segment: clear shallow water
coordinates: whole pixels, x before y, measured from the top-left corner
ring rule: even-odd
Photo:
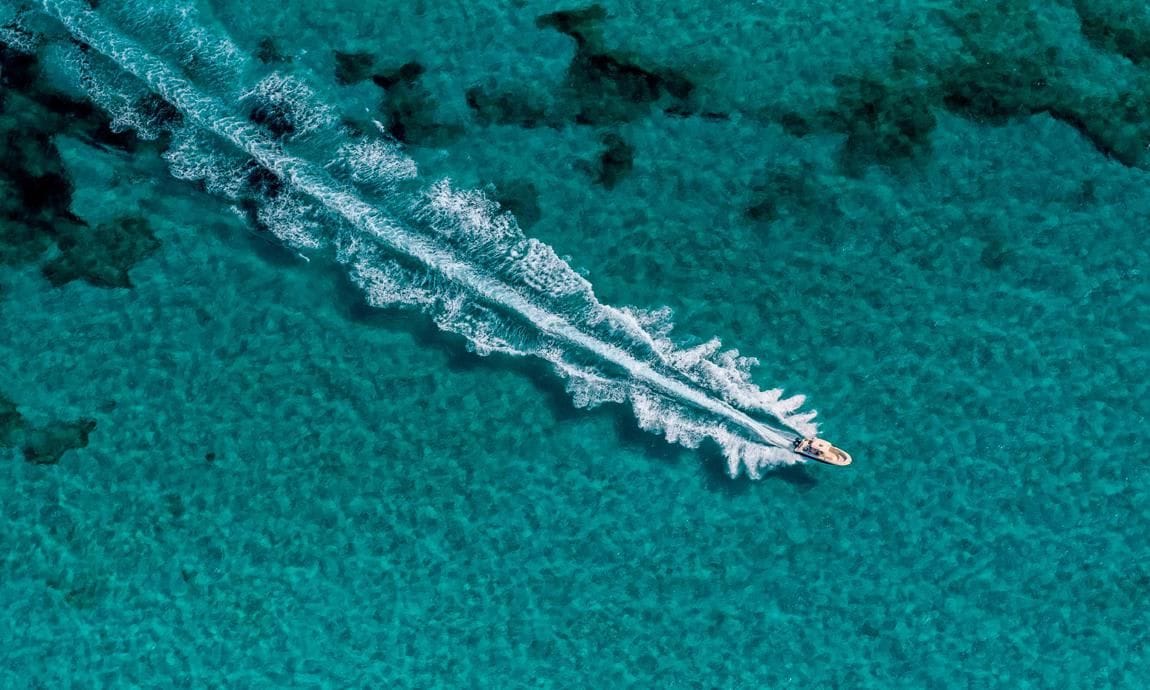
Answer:
[[[699,338],[715,335],[764,361],[757,378],[809,395],[828,435],[857,457],[849,471],[803,465],[754,481],[729,479],[716,449],[684,450],[641,432],[617,406],[579,412],[542,367],[509,358],[480,359],[415,315],[367,310],[333,267],[301,261],[256,237],[217,199],[171,179],[156,156],[100,153],[74,139],[57,141],[75,188],[72,209],[93,224],[134,209],[150,218],[162,249],[130,270],[134,289],[50,288],[33,265],[4,269],[2,390],[35,423],[89,416],[98,422],[87,446],[43,467],[12,457],[3,486],[3,597],[22,624],[4,633],[5,685],[86,685],[612,687],[902,686],[1139,687],[1144,684],[1147,579],[1146,362],[1146,172],[1105,157],[1077,130],[1044,114],[989,125],[939,110],[928,151],[908,161],[880,160],[853,173],[841,162],[842,133],[789,134],[760,111],[819,102],[835,74],[884,65],[902,20],[735,7],[723,18],[636,6],[612,7],[605,40],[656,64],[695,65],[705,108],[732,113],[725,122],[645,113],[622,124],[548,128],[474,124],[461,93],[483,79],[516,78],[546,86],[562,80],[572,40],[534,27],[534,17],[555,7],[428,9],[422,14],[307,5],[248,15],[220,6],[215,13],[246,47],[272,33],[321,74],[330,74],[330,48],[375,49],[381,62],[422,61],[443,120],[457,119],[464,131],[444,145],[412,147],[425,172],[471,185],[529,179],[539,191],[540,220],[529,230],[585,271],[605,303],[673,306],[679,326]],[[603,130],[618,131],[635,149],[634,169],[608,190],[577,162],[596,158]],[[1138,68],[1098,51],[1096,83],[1134,81]],[[765,179],[780,188],[775,220],[745,217]],[[378,91],[324,85],[346,110],[373,105]],[[1068,55],[1090,50],[1074,33],[1062,32]],[[939,28],[913,27],[926,55]],[[802,184],[781,185],[769,171],[798,171]],[[1067,20],[1059,9],[1039,23],[1055,32]],[[849,39],[802,43],[812,34]]]

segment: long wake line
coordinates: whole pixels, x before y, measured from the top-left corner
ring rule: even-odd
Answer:
[[[322,166],[290,154],[255,125],[233,114],[221,101],[200,91],[193,83],[130,38],[119,33],[87,6],[74,0],[42,0],[45,10],[62,24],[73,37],[106,56],[164,98],[198,126],[221,137],[243,151],[290,185],[397,253],[417,262],[424,268],[463,288],[489,303],[513,312],[550,338],[593,355],[626,371],[633,381],[645,388],[712,414],[748,434],[756,442],[788,450],[797,437],[770,428],[733,405],[681,379],[662,373],[622,348],[585,332],[562,316],[537,305],[514,288],[471,267],[459,257],[416,233],[403,221],[384,214],[329,174]],[[748,463],[752,475],[758,468]]]

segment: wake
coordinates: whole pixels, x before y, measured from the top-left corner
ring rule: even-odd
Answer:
[[[441,329],[464,336],[474,352],[534,356],[547,360],[564,380],[576,406],[589,407],[606,402],[629,403],[640,427],[692,448],[710,437],[723,449],[732,477],[742,469],[755,478],[767,467],[801,461],[790,449],[797,435],[815,436],[814,412],[798,413],[804,397],[783,398],[780,390],[761,390],[749,378],[755,360],[721,348],[718,339],[682,349],[670,339],[670,310],[647,311],[606,306],[595,298],[591,285],[542,242],[525,237],[512,218],[479,192],[457,190],[445,179],[421,188],[415,163],[387,138],[349,129],[304,80],[280,72],[263,73],[228,38],[209,32],[190,9],[125,3],[118,18],[113,9],[94,10],[78,0],[43,0],[43,8],[81,45],[56,47],[84,89],[113,116],[114,125],[148,138],[167,133],[172,141],[165,155],[176,178],[202,181],[210,190],[239,203],[242,210],[296,251],[329,256],[344,266],[372,305],[416,308],[430,315]]]

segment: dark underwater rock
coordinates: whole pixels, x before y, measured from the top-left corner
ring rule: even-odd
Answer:
[[[46,251],[54,242],[54,227],[35,220],[27,220],[17,217],[13,218],[6,212],[5,217],[0,222],[0,264],[19,265],[33,262]],[[9,195],[9,187],[0,179],[0,196],[14,198],[16,195]]]
[[[135,153],[141,141],[133,131],[126,131],[118,132],[111,129],[110,124],[105,121],[98,124],[93,124],[79,127],[78,135],[86,142],[105,149],[115,149],[129,153]]]
[[[0,394],[0,447],[9,447],[14,444],[17,433],[23,429],[24,423],[23,417],[18,411],[16,405],[10,400]]]
[[[83,101],[59,94],[50,92],[46,93],[36,93],[35,102],[57,117],[75,121],[99,120],[100,112],[90,101]],[[54,125],[51,129],[57,129]]]
[[[397,68],[374,74],[371,78],[374,84],[388,91],[400,84],[411,86],[425,73],[425,66],[415,61],[410,61]]]
[[[279,49],[275,40],[270,37],[264,37],[259,42],[256,49],[256,56],[259,61],[264,64],[268,64],[287,63],[292,61],[291,57],[282,53]]]
[[[15,98],[18,103],[14,110],[20,110],[19,125],[3,129],[35,136],[39,134],[54,135],[58,133],[65,133],[102,148],[113,148],[128,152],[136,151],[140,143],[138,138],[132,131],[116,132],[111,129],[111,121],[107,114],[88,101],[80,100],[46,89],[42,81],[36,80],[26,88],[0,91]],[[140,100],[145,106],[151,101]]]
[[[69,96],[49,91],[32,90],[27,94],[40,107],[42,118],[39,124],[40,131],[54,133],[65,133],[75,136],[92,145],[106,149],[111,148],[131,153],[138,149],[140,141],[133,131],[112,131],[110,120],[106,113],[89,101],[75,99]],[[153,98],[143,97],[137,103],[147,108],[155,108],[153,123],[169,123],[182,116],[161,98],[157,96]],[[160,103],[166,105],[172,111],[164,111]]]
[[[420,63],[410,62],[396,70],[374,76],[372,80],[386,90],[386,96],[381,106],[385,128],[390,135],[400,142],[413,145],[434,146],[443,145],[461,134],[461,128],[456,125],[441,122],[437,117],[437,104],[426,89],[419,82],[419,76],[425,72]]]
[[[588,44],[588,35],[595,30],[597,24],[608,18],[607,10],[600,4],[596,3],[587,7],[579,9],[558,11],[542,15],[536,18],[536,26],[541,29],[549,28],[574,38],[579,46]]]
[[[980,253],[980,263],[986,268],[997,271],[1006,266],[1015,256],[1015,251],[1011,249],[1001,240],[993,237],[984,247]]]
[[[353,138],[357,138],[365,136],[369,130],[366,123],[351,117],[343,116],[340,120],[340,124],[346,135]]]
[[[633,60],[614,54],[603,45],[596,26],[607,18],[607,13],[601,5],[595,4],[582,9],[555,12],[537,17],[537,27],[554,29],[573,38],[576,43],[576,51],[568,68],[567,88],[577,103],[575,121],[582,124],[609,124],[628,121],[646,113],[650,105],[661,100],[671,101],[668,106],[678,112],[690,112],[694,110],[689,101],[695,87],[689,78],[674,70],[646,67]]]
[[[836,78],[836,102],[809,112],[783,111],[772,116],[791,135],[801,137],[820,131],[846,134],[842,163],[849,173],[868,163],[888,165],[919,158],[928,153],[938,111],[943,110],[985,125],[998,125],[1043,113],[1074,128],[1103,155],[1129,166],[1146,164],[1145,142],[1150,140],[1150,76],[1134,80],[1128,91],[1088,89],[1096,80],[1088,59],[1068,60],[1062,55],[1067,48],[1045,34],[1033,14],[1011,3],[990,4],[958,1],[950,10],[934,14],[961,40],[961,51],[938,54],[919,49],[909,36],[898,43],[888,70]],[[1150,9],[1124,0],[1113,6],[1082,2],[1075,3],[1082,20],[1082,31],[1096,47],[1119,54],[1135,63],[1150,60]]]
[[[1074,7],[1080,19],[1082,34],[1093,44],[1101,50],[1118,54],[1137,64],[1150,63],[1150,6],[1141,0],[1113,0],[1103,3],[1092,0],[1075,0]]]
[[[434,104],[427,94],[416,88],[407,88],[403,89],[393,89],[392,94],[383,105],[385,129],[399,142],[413,144],[426,139],[434,134],[436,126],[434,120],[429,117],[429,111],[434,110]]]
[[[1091,88],[1100,78],[1088,55],[1069,61],[1062,56],[1066,48],[1055,35],[1043,36],[1036,18],[1024,9],[1007,4],[986,7],[977,3],[961,3],[968,10],[960,16],[947,17],[952,30],[962,39],[966,51],[956,72],[965,88],[956,87],[956,79],[940,69],[940,79],[946,86],[949,108],[958,103],[963,111],[1005,119],[1044,113],[1074,128],[1101,153],[1128,166],[1145,165],[1145,142],[1150,140],[1150,79],[1143,75],[1128,82],[1127,90]],[[1122,0],[1105,3],[1090,3],[1083,0],[1075,3],[1084,36],[1098,48],[1118,54],[1136,63],[1146,60],[1150,46],[1150,11],[1145,4]]]
[[[875,159],[886,162],[912,158],[929,149],[931,135],[937,123],[931,104],[938,97],[931,89],[897,84],[886,84],[871,78],[848,78],[839,79],[839,101],[836,108],[826,115],[832,119],[841,118],[831,126],[848,134],[844,152],[852,161]]]
[[[4,220],[0,225],[0,262],[13,265],[33,261],[51,246],[61,230],[83,225],[70,211],[72,189],[50,131],[38,131],[30,128],[42,118],[25,117],[15,121],[5,119],[0,126],[0,148],[0,211]],[[21,108],[32,105],[22,100]]]
[[[603,45],[597,26],[609,16],[601,5],[594,4],[584,8],[554,12],[536,17],[536,26],[542,29],[553,29],[575,40],[576,50],[568,67],[564,86],[543,106],[530,92],[475,86],[467,90],[467,103],[481,124],[515,125],[531,128],[541,126],[558,126],[564,122],[589,125],[608,125],[626,122],[649,113],[653,105],[662,102],[668,112],[685,116],[697,110],[690,101],[696,85],[687,77],[675,70],[647,66],[632,58],[614,53]]]
[[[1068,68],[1059,57],[1064,49],[1060,45],[1043,43],[1034,18],[1020,9],[1005,5],[992,8],[980,6],[957,17],[948,17],[948,24],[962,40],[967,53],[935,67],[936,78],[942,86],[944,106],[955,113],[992,124],[1043,113],[1072,126],[1102,154],[1129,166],[1143,164],[1145,142],[1150,139],[1150,79],[1139,79],[1132,91],[1101,93],[1084,87],[1097,78],[1086,68]],[[1096,24],[1099,16],[1086,11],[1084,3],[1079,8],[1084,15],[1082,29],[1088,36],[1093,31],[1099,47],[1132,53],[1127,58],[1138,58],[1133,44],[1106,41]],[[1145,7],[1138,7],[1136,14],[1150,27]],[[1122,22],[1129,20],[1138,25],[1134,15],[1122,15]],[[1020,42],[1025,49],[1008,47]]]
[[[646,107],[668,96],[679,110],[689,111],[686,101],[694,90],[694,85],[686,78],[672,71],[656,72],[609,54],[580,49],[576,54],[568,70],[569,83],[580,103],[577,121],[592,124],[602,124],[627,121],[646,111]]]
[[[0,87],[22,90],[30,88],[34,85],[39,74],[39,68],[38,61],[34,55],[18,52],[0,41]]]
[[[583,8],[559,11],[537,16],[535,23],[538,28],[555,30],[575,40],[576,49],[567,69],[564,83],[555,93],[544,99],[528,90],[480,86],[470,87],[466,94],[467,103],[481,125],[512,125],[530,128],[543,126],[558,127],[566,123],[599,126],[625,123],[648,114],[656,104],[673,117],[693,116],[698,110],[693,101],[696,86],[690,78],[676,70],[642,64],[641,60],[614,52],[604,45],[599,27],[609,16],[603,5],[593,4]],[[728,118],[722,113],[707,111],[704,117],[715,120]]]
[[[814,174],[814,166],[808,163],[778,168],[769,170],[761,181],[756,182],[752,187],[754,194],[753,201],[744,211],[745,217],[751,221],[770,223],[793,211],[811,209],[818,203],[822,196],[811,181]]]
[[[847,135],[840,162],[847,171],[857,173],[866,163],[877,162],[888,165],[918,157],[930,151],[930,137],[937,125],[935,113],[940,96],[937,84],[914,79],[901,79],[897,69],[884,74],[840,75],[833,80],[837,90],[835,102],[827,107],[807,113],[784,111],[775,115],[774,119],[790,135],[800,138],[819,132],[833,132]],[[751,211],[752,215],[766,218],[774,215],[767,206]]]
[[[375,63],[375,57],[369,52],[349,52],[335,51],[335,77],[338,84],[343,85],[353,85],[366,80],[370,77]]]
[[[55,286],[80,278],[97,285],[130,287],[127,271],[134,263],[155,250],[159,243],[142,222],[121,221],[92,228],[71,212],[72,184],[54,142],[54,135],[62,133],[78,136],[89,142],[103,130],[109,131],[107,118],[89,104],[55,94],[34,91],[31,98],[22,93],[12,97],[19,99],[21,116],[0,121],[0,158],[4,163],[0,173],[0,263],[18,264],[36,261],[55,243],[62,253],[42,267],[42,272]],[[160,98],[152,103],[157,118],[172,118],[172,113],[164,113],[166,103]],[[126,136],[123,141],[135,141],[134,137]]]
[[[678,118],[699,117],[704,120],[711,122],[729,121],[731,116],[727,113],[712,111],[705,111],[697,112],[682,105],[673,105],[665,108],[664,113],[669,116]]]
[[[24,459],[29,463],[41,465],[56,464],[67,451],[87,447],[90,433],[96,428],[96,421],[89,419],[81,419],[73,422],[56,422],[43,427],[26,429],[22,447]]]
[[[612,133],[607,133],[601,138],[604,147],[598,158],[595,182],[609,189],[614,188],[633,168],[635,149],[619,135]]]
[[[79,233],[71,233],[56,240],[62,254],[48,262],[41,269],[44,276],[52,285],[58,287],[74,280],[81,280],[98,287],[133,287],[128,274],[131,267],[157,250],[160,245],[147,222],[141,217],[122,217],[108,223],[103,223]]]
[[[520,227],[525,229],[529,228],[538,222],[542,216],[539,204],[539,192],[534,184],[526,180],[512,180],[501,185],[496,190],[495,199],[501,208],[511,213],[516,219]]]
[[[14,171],[12,178],[14,186],[18,194],[21,205],[30,213],[39,214],[45,211],[53,212],[68,208],[71,200],[72,190],[71,184],[67,178],[57,172],[49,172],[41,175],[29,174],[25,171]]]
[[[777,117],[777,121],[788,134],[797,138],[802,138],[808,136],[816,131],[816,125],[812,120],[798,113],[792,112],[784,112]]]
[[[0,448],[20,447],[26,461],[35,464],[56,464],[64,453],[71,449],[87,447],[89,435],[96,427],[96,422],[90,419],[84,419],[68,422],[54,422],[41,427],[33,427],[27,423],[12,401],[0,394]]]
[[[487,125],[495,124],[518,126],[531,129],[543,125],[552,124],[552,117],[544,107],[537,105],[526,95],[507,92],[498,92],[492,93],[480,87],[471,87],[466,93],[466,102],[480,124]]]

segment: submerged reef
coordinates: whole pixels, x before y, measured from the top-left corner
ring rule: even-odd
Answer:
[[[593,4],[583,8],[558,11],[538,16],[534,22],[539,29],[556,31],[570,37],[576,45],[562,85],[548,93],[531,86],[508,88],[489,84],[473,86],[466,91],[466,101],[476,121],[483,126],[499,125],[529,128],[544,127],[559,128],[574,125],[610,128],[659,112],[675,117],[687,117],[698,114],[710,120],[728,119],[725,113],[699,112],[692,99],[696,88],[692,79],[675,69],[649,64],[643,59],[610,49],[603,40],[601,29],[609,14],[601,4]],[[615,132],[605,132],[600,139],[603,146],[593,161],[581,161],[577,164],[598,185],[610,191],[632,171],[636,149]]]
[[[18,411],[16,405],[10,400],[0,394],[0,446],[11,447],[18,432],[22,431],[24,422],[22,415]]]
[[[574,167],[589,177],[593,183],[610,191],[630,174],[634,166],[635,148],[616,132],[606,132],[600,138],[601,148],[592,160],[581,159],[576,162]]]
[[[575,52],[567,69],[564,83],[556,93],[544,96],[525,88],[510,90],[486,86],[474,86],[467,91],[467,101],[479,123],[534,127],[542,125],[556,127],[572,124],[603,126],[628,122],[649,114],[656,105],[668,112],[682,117],[695,111],[691,98],[696,86],[692,80],[678,70],[646,64],[642,59],[609,49],[601,37],[600,26],[609,16],[599,3],[584,8],[552,12],[536,18],[536,27],[557,31],[572,38],[575,43]]]
[[[606,133],[601,140],[604,147],[597,159],[597,167],[594,172],[595,182],[608,189],[614,188],[624,177],[630,173],[633,167],[635,148],[616,133]]]
[[[539,193],[536,185],[528,180],[510,180],[499,185],[494,193],[494,199],[502,209],[514,215],[520,227],[526,229],[534,225],[541,219],[542,215],[539,203]]]
[[[563,124],[563,119],[550,109],[545,97],[527,90],[518,92],[494,91],[476,85],[466,91],[466,101],[476,120],[482,125],[503,125],[516,126],[531,129],[542,126],[557,128]]]
[[[772,168],[766,172],[762,179],[756,181],[751,185],[755,201],[743,211],[749,221],[770,223],[794,212],[804,212],[817,207],[823,208],[823,195],[816,182],[814,166],[807,162],[794,165]]]
[[[0,448],[19,448],[26,462],[41,465],[56,464],[67,451],[87,447],[90,433],[96,428],[96,421],[89,419],[53,422],[43,426],[34,426],[28,423],[19,412],[16,405],[0,393]]]
[[[279,64],[292,62],[291,56],[285,54],[279,49],[278,44],[273,37],[264,37],[259,42],[256,48],[255,55],[258,60],[264,64]]]
[[[334,51],[335,63],[335,77],[338,84],[343,85],[350,85],[359,83],[368,79],[371,75],[375,62],[374,56],[368,52],[350,52]]]
[[[93,228],[71,211],[73,186],[55,143],[56,135],[73,136],[95,147],[132,151],[141,146],[134,134],[113,132],[108,116],[88,102],[79,101],[49,89],[40,77],[37,56],[18,52],[0,42],[0,156],[4,163],[0,173],[0,264],[17,265],[46,260],[41,272],[57,287],[77,278],[103,287],[131,287],[128,270],[159,247],[159,242],[145,223],[138,219],[125,219]],[[142,112],[157,121],[171,121],[180,115],[160,97],[141,99]],[[60,252],[55,258],[50,255],[54,247]]]
[[[410,61],[397,68],[374,74],[371,78],[374,84],[385,90],[389,90],[401,84],[412,85],[425,73],[426,69],[421,63]]]
[[[627,121],[646,114],[652,105],[661,102],[665,108],[680,112],[691,110],[691,97],[696,85],[678,70],[641,64],[641,60],[608,50],[598,28],[608,17],[606,10],[598,3],[582,9],[553,12],[536,18],[536,26],[556,30],[574,39],[577,48],[567,71],[566,97],[573,102],[575,122],[586,124],[611,124]]]
[[[1075,0],[1074,7],[1080,19],[1082,34],[1092,43],[1102,51],[1121,55],[1132,62],[1139,64],[1150,64],[1150,6],[1140,0],[1110,0],[1104,4],[1092,0]]]
[[[1098,56],[1069,54],[1058,33],[1040,25],[1033,14],[1013,5],[960,2],[955,7],[929,15],[958,38],[963,50],[944,54],[919,46],[909,35],[897,44],[888,69],[859,75],[842,75],[835,79],[836,100],[810,112],[773,111],[770,116],[792,135],[802,137],[818,131],[846,134],[842,158],[843,170],[854,175],[868,161],[888,165],[914,160],[930,152],[930,137],[937,123],[935,113],[944,111],[985,124],[998,124],[1043,113],[1076,129],[1101,153],[1128,166],[1145,165],[1145,142],[1150,140],[1150,74],[1139,75],[1132,89],[1097,89],[1097,77],[1090,71],[1097,66]],[[1150,61],[1150,13],[1144,6],[1119,3],[1103,7],[1081,1],[1075,3],[1084,36],[1095,49],[1119,55],[1137,65]]]
[[[160,245],[146,220],[140,217],[121,217],[110,222],[84,228],[79,236],[74,231],[56,238],[61,254],[46,263],[42,268],[42,273],[52,285],[58,287],[74,280],[81,280],[98,287],[133,287],[128,274],[129,268],[156,251]]]
[[[935,10],[922,18],[953,37],[962,50],[940,52],[935,45],[921,45],[921,36],[909,34],[897,42],[886,67],[861,73],[837,75],[830,99],[804,110],[768,106],[767,118],[798,139],[820,132],[844,135],[837,170],[848,176],[860,176],[870,164],[913,175],[916,165],[931,154],[931,139],[942,112],[991,126],[1041,114],[1072,127],[1101,154],[1128,167],[1148,166],[1146,144],[1150,139],[1150,8],[1125,0],[1104,4],[1074,0],[1084,43],[1067,42],[1058,25],[1041,23],[1032,12],[1011,3],[987,4],[961,0],[949,8]],[[812,189],[807,172],[774,169],[752,186],[750,202],[742,211],[749,222],[769,225],[794,209],[808,208],[819,197],[833,196]],[[1104,60],[1118,56],[1117,67],[1129,66],[1120,88],[1100,87],[1097,71]],[[1012,251],[993,241],[983,251],[979,262],[990,270],[1000,270],[1014,260]],[[1084,203],[1090,203],[1089,187],[1082,194]]]
[[[462,128],[455,124],[442,122],[438,117],[438,107],[431,95],[420,82],[420,78],[425,72],[423,65],[412,60],[396,68],[386,69],[371,75],[371,81],[386,93],[380,106],[386,131],[399,142],[417,146],[443,146],[462,133]]]
[[[1074,128],[1102,154],[1129,167],[1148,164],[1145,142],[1150,141],[1150,71],[1140,71],[1150,65],[1150,10],[1146,4],[1125,0],[1103,3],[1067,0],[1078,22],[1044,21],[1023,4],[958,1],[926,11],[894,46],[888,64],[835,76],[827,98],[798,107],[781,102],[741,115],[766,119],[797,138],[823,133],[844,135],[838,166],[847,176],[859,176],[870,164],[905,170],[931,154],[931,139],[942,112],[990,125],[1043,114]],[[477,84],[465,92],[468,106],[478,124],[528,127],[584,125],[610,127],[658,112],[674,117],[697,117],[714,122],[731,118],[728,112],[699,108],[696,78],[681,70],[655,64],[620,46],[608,45],[603,28],[610,15],[603,5],[593,4],[539,15],[534,22],[539,29],[559,32],[573,39],[575,49],[561,85],[544,92],[533,86]],[[1135,66],[1137,73],[1124,75],[1121,88],[1099,88],[1099,63],[1114,56]],[[776,218],[779,207],[766,199],[744,210],[753,221]],[[1066,41],[1066,30],[1081,31],[1084,42]],[[608,189],[614,178],[608,173],[593,176]],[[610,169],[614,156],[609,154],[603,169]]]
[[[41,465],[56,464],[67,451],[87,447],[90,433],[95,429],[97,423],[89,418],[72,421],[60,421],[41,427],[26,427],[23,441],[21,445],[24,459],[29,463]]]
[[[961,16],[944,15],[945,20],[962,41],[965,51],[959,58],[937,66],[934,74],[940,85],[945,108],[954,113],[993,123],[1016,117],[1044,113],[1075,128],[1102,153],[1128,166],[1144,164],[1144,143],[1150,139],[1150,75],[1141,74],[1133,91],[1112,89],[1100,91],[1096,88],[1097,75],[1088,70],[1098,64],[1088,56],[1066,56],[1056,33],[1044,34],[1033,15],[1006,7],[987,8],[973,3],[960,3]],[[1097,27],[1108,27],[1104,15],[1089,13],[1080,17],[1085,37],[1110,35]],[[1118,43],[1094,42],[1094,47],[1121,52]],[[1150,20],[1142,7],[1143,24],[1150,28]]]
[[[22,90],[31,88],[39,74],[39,68],[38,61],[34,55],[16,50],[0,40],[0,88],[18,90]]]

